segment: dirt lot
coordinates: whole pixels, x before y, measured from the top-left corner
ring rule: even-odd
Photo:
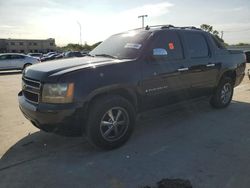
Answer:
[[[0,187],[21,187],[25,188],[30,187],[75,187],[126,188],[141,187],[145,185],[153,185],[158,181],[164,178],[179,178],[191,180],[193,187],[204,188],[250,188],[250,81],[246,78],[242,84],[236,88],[233,101],[229,108],[221,110],[214,110],[204,101],[197,102],[184,108],[177,108],[173,110],[163,109],[144,115],[144,119],[138,121],[135,132],[129,142],[123,147],[114,151],[104,152],[98,151],[93,148],[82,138],[66,138],[42,132],[31,125],[22,115],[18,107],[17,94],[21,86],[21,73],[0,73]]]

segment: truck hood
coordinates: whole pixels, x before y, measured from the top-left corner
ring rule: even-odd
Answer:
[[[77,58],[73,58],[58,60],[36,64],[29,67],[25,69],[24,76],[28,78],[37,80],[41,81],[45,81],[46,79],[50,77],[57,76],[70,72],[75,71],[81,69],[91,68],[95,68],[100,66],[104,66],[109,64],[113,64],[122,62],[125,60],[119,60],[110,58],[96,57],[92,57],[86,56],[88,57]]]

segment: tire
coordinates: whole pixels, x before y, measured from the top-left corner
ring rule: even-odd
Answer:
[[[234,91],[234,87],[233,80],[229,77],[223,77],[220,82],[218,86],[215,91],[215,92],[210,101],[210,103],[212,107],[220,109],[221,108],[226,108],[231,102],[233,95]]]
[[[135,110],[131,103],[127,100],[119,96],[115,96],[107,96],[101,97],[95,100],[90,107],[90,109],[87,121],[86,130],[86,136],[90,143],[97,147],[105,150],[109,150],[117,148],[125,144],[132,134],[135,122],[136,116]]]

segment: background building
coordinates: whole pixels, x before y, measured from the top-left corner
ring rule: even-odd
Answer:
[[[0,53],[23,53],[34,53],[36,52],[45,53],[49,52],[54,51],[56,50],[55,39],[49,38],[50,39],[40,40],[33,39],[35,40],[27,39],[0,39]]]

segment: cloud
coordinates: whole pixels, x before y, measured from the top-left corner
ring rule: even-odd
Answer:
[[[235,44],[241,42],[249,43],[250,42],[249,38],[250,28],[250,23],[248,22],[233,22],[229,23],[224,23],[216,24],[212,24],[216,30],[220,31],[224,31],[224,39],[227,43],[231,44]]]
[[[131,17],[135,17],[137,16],[146,14],[151,17],[158,17],[163,15],[169,12],[169,9],[174,6],[172,3],[164,2],[163,3],[153,4],[147,4],[140,7],[135,8],[124,11],[121,14],[121,16]]]
[[[225,13],[236,12],[240,12],[244,10],[244,7],[235,7],[233,8],[228,8],[214,9],[215,12]]]
[[[161,3],[149,4],[145,4],[139,7],[132,8],[130,9],[124,10],[115,14],[115,13],[108,15],[104,16],[103,20],[105,24],[103,28],[108,28],[106,27],[112,28],[113,34],[135,28],[141,27],[141,19],[138,19],[138,16],[143,15],[148,15],[148,16],[145,21],[145,25],[149,24],[168,13],[170,10],[174,5],[174,4],[167,2],[159,2]],[[110,32],[112,35],[111,30],[110,28]],[[109,20],[108,22],[104,20]]]
[[[226,32],[243,32],[247,30],[250,30],[250,22],[246,23],[247,22],[230,22],[232,23],[227,23],[213,24],[214,28],[216,28],[220,30],[224,30]]]
[[[3,29],[8,29],[15,28],[15,26],[9,25],[0,25],[0,28]]]
[[[107,3],[94,3],[86,4],[87,0],[77,1],[70,2],[66,0],[46,0],[42,1],[34,0],[24,0],[20,1],[14,0],[9,0],[7,1],[3,1],[2,6],[0,6],[0,17],[2,18],[0,21],[0,38],[47,38],[51,37],[56,38],[57,44],[62,45],[72,42],[75,43],[79,42],[79,28],[77,21],[81,22],[82,28],[82,40],[92,43],[102,40],[113,34],[131,29],[141,27],[141,20],[137,17],[142,14],[146,14],[150,17],[146,21],[146,23],[154,18],[157,18],[168,13],[173,4],[166,2],[143,4],[137,7],[125,10],[118,10],[114,8],[114,2],[111,6],[107,6]],[[6,16],[8,15],[14,15],[12,16]]]

